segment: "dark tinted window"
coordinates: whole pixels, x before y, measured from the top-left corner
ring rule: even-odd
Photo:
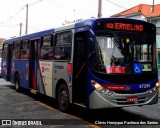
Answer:
[[[42,42],[41,50],[40,59],[45,60],[51,60],[53,57],[52,45],[50,44],[52,44],[51,35],[47,35],[49,36],[44,36]]]
[[[13,57],[13,59],[19,59],[20,55],[20,41],[18,41],[14,43]]]
[[[64,33],[60,33],[56,34],[56,39],[54,51],[54,59],[57,60],[70,60],[71,54],[71,49],[72,37],[72,33],[70,32],[62,32]]]
[[[5,44],[3,48],[3,60],[6,60],[7,58],[7,57],[8,51],[7,53],[8,49],[8,44]]]
[[[22,40],[22,44],[21,55],[21,59],[28,59],[29,57],[29,41],[28,40],[24,40],[23,42]]]

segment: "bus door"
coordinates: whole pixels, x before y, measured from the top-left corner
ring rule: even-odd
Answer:
[[[86,32],[79,32],[75,34],[74,50],[74,54],[73,69],[73,101],[75,102],[84,104],[86,102],[87,96],[87,53],[86,48],[87,50],[86,46],[87,42],[87,36],[88,32],[84,31]]]
[[[39,78],[37,82],[38,82],[38,86],[40,93],[44,94],[48,96],[52,97],[52,69],[53,66],[52,65],[53,52],[52,43],[52,36],[50,35],[46,35],[42,37],[42,40],[40,48],[40,54],[39,69],[39,73],[37,74]]]
[[[29,82],[29,53],[30,55],[29,46],[29,40],[22,40],[21,43],[21,48],[20,63],[21,67],[20,70],[21,82],[21,86],[25,88],[29,88],[30,83]]]
[[[8,46],[8,54],[9,52],[7,59],[8,57],[7,62],[7,80],[10,81],[11,79],[11,68],[12,64],[11,66],[12,53],[13,46],[14,45],[10,44]]]
[[[3,47],[2,62],[1,67],[2,65],[1,73],[2,77],[6,80],[8,80],[6,81],[10,80],[11,76],[11,60],[12,54],[11,56],[12,52],[12,44],[5,44]]]
[[[38,44],[40,44],[40,39],[34,39],[36,40],[31,40],[30,43],[30,55],[29,59],[30,57],[29,68],[29,83],[30,81],[29,86],[31,89],[37,90],[37,72],[38,58]]]

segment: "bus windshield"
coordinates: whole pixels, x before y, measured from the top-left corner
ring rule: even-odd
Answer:
[[[118,70],[120,71],[115,72],[111,72],[114,73],[119,73],[132,74],[133,72],[133,63],[145,63],[149,64],[146,66],[149,66],[147,71],[152,71],[153,61],[153,45],[155,41],[155,37],[149,34],[132,33],[122,32],[111,32],[113,33],[97,34],[96,37],[96,58],[94,68],[95,70],[100,72],[111,73],[109,70],[107,70],[112,68],[110,67],[118,67]]]

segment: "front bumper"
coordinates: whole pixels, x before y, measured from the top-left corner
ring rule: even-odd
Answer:
[[[159,88],[158,88],[154,91],[153,92],[152,89],[150,89],[144,92],[131,94],[121,94],[113,92],[113,94],[109,96],[103,94],[95,90],[92,92],[89,98],[89,108],[94,109],[106,108],[121,107],[125,107],[138,105],[142,106],[140,105],[147,105],[156,104],[158,101]],[[136,102],[127,102],[127,98],[129,97],[138,97],[138,101]],[[151,90],[152,92],[151,94]]]

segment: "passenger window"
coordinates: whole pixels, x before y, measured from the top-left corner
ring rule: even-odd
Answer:
[[[20,41],[18,41],[14,43],[13,55],[13,59],[19,59],[20,55]]]
[[[3,47],[3,60],[7,60],[7,56],[8,52],[7,49],[8,51],[8,44],[5,44]]]
[[[52,60],[53,56],[52,44],[51,35],[47,36],[44,36],[42,41],[41,52],[40,51],[41,55],[40,53],[40,59],[45,60]]]
[[[29,59],[29,41],[28,40],[24,40],[23,42],[22,40],[22,44],[21,55],[21,59]]]
[[[62,32],[64,33],[60,33],[56,34],[56,40],[54,50],[54,59],[57,60],[70,60],[71,56],[71,49],[72,37],[72,33],[70,32]]]

